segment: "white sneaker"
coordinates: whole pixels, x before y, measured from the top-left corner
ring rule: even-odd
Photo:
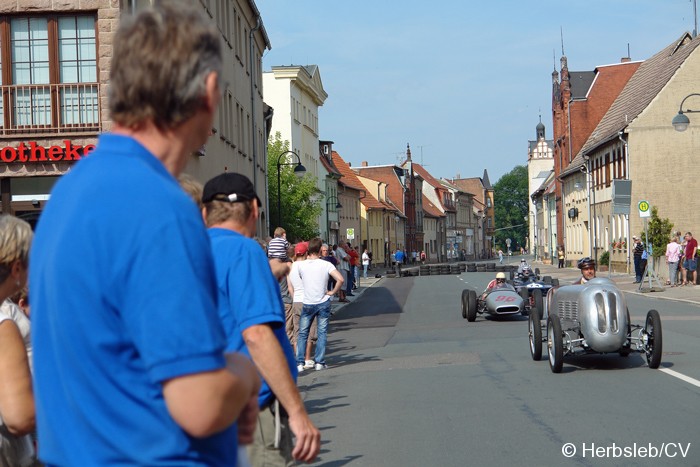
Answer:
[[[297,367],[298,373],[299,373],[303,372],[305,368],[304,365],[300,364],[298,364]]]
[[[316,371],[319,371],[327,369],[327,365],[326,364],[316,363],[314,367]]]
[[[314,360],[306,360],[304,365],[304,369],[310,369],[314,368],[315,363]]]

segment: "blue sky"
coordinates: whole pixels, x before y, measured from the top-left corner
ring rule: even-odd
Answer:
[[[334,149],[355,166],[365,160],[372,164],[395,164],[410,143],[414,160],[422,162],[435,177],[480,177],[487,168],[492,184],[515,166],[527,163],[527,141],[534,139],[539,113],[551,139],[551,74],[561,55],[560,28],[563,28],[564,48],[571,71],[593,70],[596,66],[619,62],[627,54],[628,42],[632,60],[645,60],[694,27],[692,0],[587,0],[579,3],[548,0],[496,0],[475,2],[467,0],[419,1],[256,0],[273,48],[262,57],[264,72],[278,65],[319,65],[322,82],[329,96],[319,113],[320,138],[334,141]]]

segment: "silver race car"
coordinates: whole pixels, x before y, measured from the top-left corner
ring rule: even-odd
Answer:
[[[479,296],[475,290],[467,289],[463,290],[461,299],[462,309],[462,317],[471,322],[475,321],[477,314],[487,313],[493,316],[506,316],[520,313],[526,315],[528,311],[525,307],[525,302],[512,285],[504,283],[488,291],[483,299]]]
[[[552,289],[544,302],[544,310],[534,310],[530,313],[528,329],[531,355],[534,361],[540,360],[542,353],[542,343],[546,343],[551,371],[555,373],[561,372],[564,357],[585,354],[619,353],[623,357],[634,351],[644,353],[650,368],[656,369],[660,366],[662,351],[662,330],[659,312],[651,309],[647,314],[644,325],[634,325],[630,323],[630,317],[625,298],[623,294],[612,281],[602,278],[596,278],[583,285],[571,285]]]

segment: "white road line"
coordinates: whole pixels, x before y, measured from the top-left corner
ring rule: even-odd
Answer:
[[[665,368],[660,368],[659,370],[669,375],[677,378],[695,386],[700,388],[700,381],[675,371]]]

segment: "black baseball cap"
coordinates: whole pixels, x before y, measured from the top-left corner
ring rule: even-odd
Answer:
[[[249,201],[255,199],[259,206],[263,206],[255,191],[254,187],[250,180],[244,175],[236,173],[223,173],[209,180],[204,186],[202,200],[203,203],[208,203],[215,200],[234,203],[235,202]]]

